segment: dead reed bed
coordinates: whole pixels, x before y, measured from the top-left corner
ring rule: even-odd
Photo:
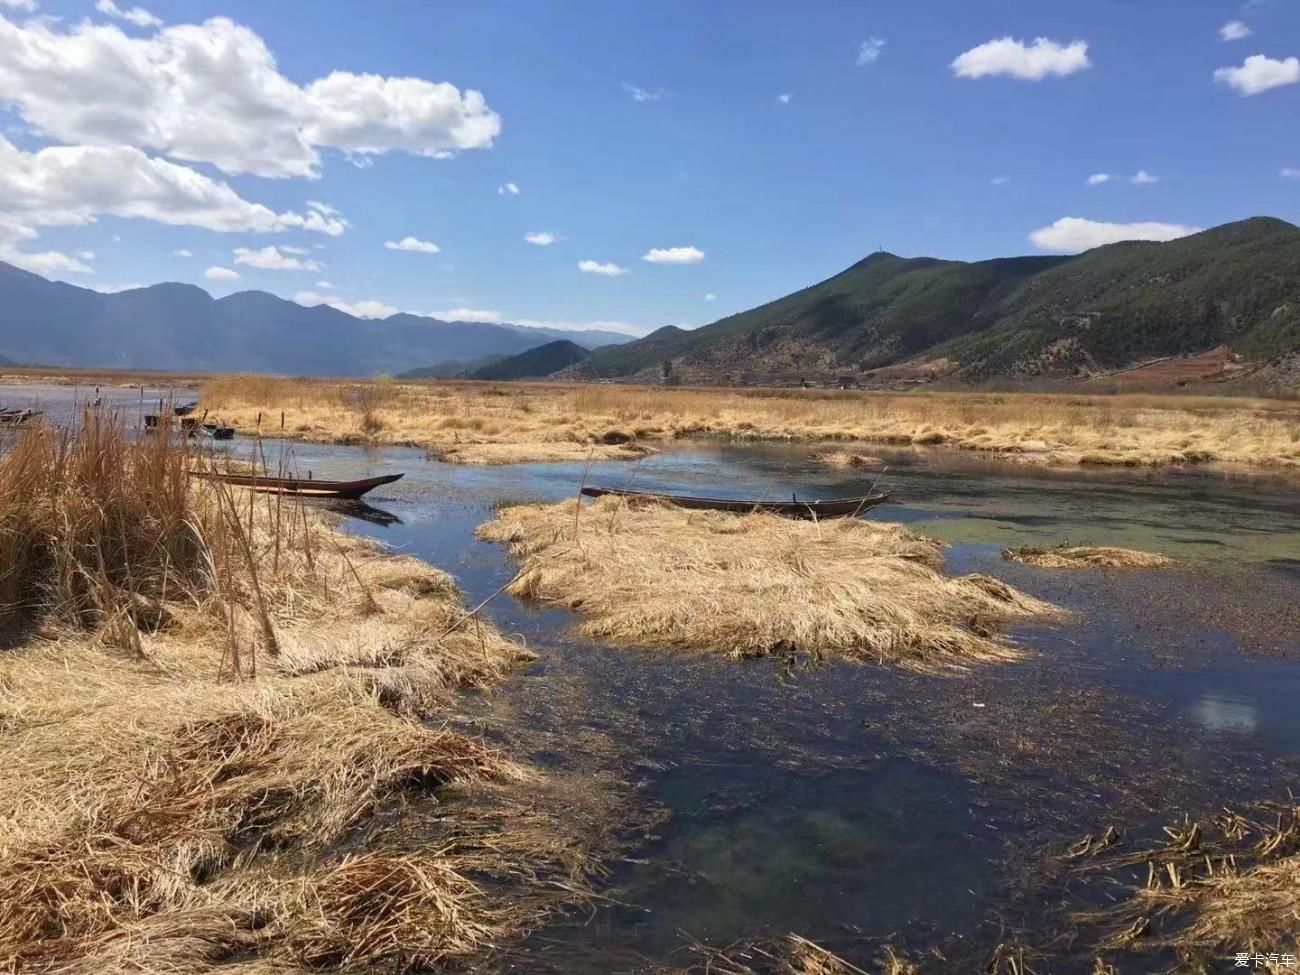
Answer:
[[[33,426],[0,459],[0,541],[5,644],[0,659],[0,970],[63,973],[383,971],[474,966],[511,936],[584,893],[592,831],[564,833],[553,782],[449,725],[456,690],[495,684],[526,654],[487,623],[469,617],[449,576],[342,534],[320,513],[279,497],[236,491],[215,482],[193,487],[185,472],[198,459],[167,436],[132,439],[110,415],[92,410],[77,433]],[[397,832],[375,827],[396,809],[424,810],[437,809],[429,827]]]
[[[1051,548],[1025,547],[1003,549],[1002,557],[1007,560],[1042,568],[1157,568],[1173,564],[1173,560],[1162,554],[1111,546],[1075,546],[1066,543]]]
[[[1078,914],[1074,920],[1097,935],[1101,954],[1113,959],[1127,972],[1124,958],[1149,958],[1171,952],[1177,957],[1176,971],[1207,974],[1236,966],[1245,954],[1243,967],[1277,974],[1294,970],[1300,958],[1300,808],[1291,802],[1263,803],[1243,813],[1226,809],[1207,821],[1188,820],[1165,828],[1163,843],[1129,850],[1122,835],[1112,828],[1098,838],[1086,837],[1065,854],[1079,876],[1134,874],[1140,878],[1115,908]]]
[[[689,511],[650,501],[604,497],[584,506],[577,502],[509,507],[478,529],[479,538],[505,544],[521,565],[509,591],[520,598],[578,611],[586,636],[623,643],[709,650],[735,658],[791,651],[842,656],[926,671],[951,671],[975,662],[1015,659],[1021,652],[995,634],[1007,622],[1054,617],[1056,609],[985,575],[945,576],[939,542],[896,525],[853,519],[820,522],[796,521],[771,515]]]
[[[687,437],[873,443],[899,446],[943,446],[979,452],[1019,463],[1056,465],[1155,466],[1217,463],[1255,469],[1300,470],[1300,409],[1294,401],[1253,398],[915,391],[906,393],[780,389],[722,389],[575,384],[295,380],[253,376],[211,378],[202,389],[202,405],[244,431],[256,429],[310,440],[391,443],[425,447],[459,463],[500,463],[587,458],[634,458],[661,441]]]

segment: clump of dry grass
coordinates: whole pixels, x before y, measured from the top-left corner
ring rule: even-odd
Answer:
[[[853,519],[805,523],[765,514],[744,515],[684,510],[651,501],[604,497],[580,508],[577,502],[509,507],[478,529],[479,538],[505,543],[522,566],[509,591],[518,597],[576,610],[585,618],[580,630],[589,636],[626,643],[703,649],[741,658],[790,650],[876,661],[921,670],[952,670],[973,662],[1013,659],[1020,651],[993,635],[1002,623],[1052,616],[1056,609],[985,575],[944,576],[939,542],[896,525]]]
[[[1300,806],[1266,802],[1245,816],[1227,809],[1204,825],[1189,820],[1165,829],[1166,841],[1159,846],[1126,853],[1121,842],[1076,859],[1078,873],[1093,874],[1146,865],[1146,882],[1112,910],[1077,915],[1077,922],[1100,930],[1102,951],[1115,956],[1171,951],[1178,955],[1178,971],[1209,973],[1233,965],[1233,958],[1243,952],[1251,956],[1250,967],[1277,973],[1290,969],[1279,956],[1300,956]]]
[[[369,399],[367,382],[234,376],[213,378],[204,387],[200,402],[243,430],[255,429],[259,415],[277,422],[283,410],[286,434],[308,440],[389,443],[424,447],[456,462],[498,463],[586,458],[635,458],[647,442],[697,436],[817,442],[867,442],[907,446],[942,446],[978,452],[1012,462],[1052,465],[1103,464],[1125,466],[1218,463],[1287,470],[1300,469],[1300,412],[1292,401],[1217,397],[951,392],[894,393],[782,389],[721,389],[544,383],[384,382],[380,397]]]
[[[1052,548],[1025,547],[1004,549],[1002,554],[1004,559],[1043,568],[1156,568],[1172,564],[1173,560],[1161,554],[1110,546],[1073,546],[1066,543]]]
[[[498,944],[580,892],[592,864],[581,836],[557,833],[555,818],[538,822],[548,785],[539,775],[447,725],[457,688],[490,686],[527,655],[487,623],[466,616],[459,593],[445,573],[339,533],[324,516],[286,499],[240,492],[214,481],[191,486],[184,472],[199,460],[169,438],[132,440],[109,415],[90,414],[78,434],[33,427],[0,462],[0,545],[23,569],[4,578],[7,611],[23,639],[0,659],[0,970],[176,973],[212,971],[237,962],[248,972],[330,967],[369,971],[479,961]],[[445,799],[475,789],[527,791],[527,804],[459,802],[439,840],[409,841],[369,827],[377,815],[434,794]]]
[[[839,450],[819,455],[819,459],[827,466],[847,468],[880,468],[883,463],[880,458],[845,450]]]

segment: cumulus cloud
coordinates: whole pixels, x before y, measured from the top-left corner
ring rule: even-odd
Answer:
[[[341,216],[329,216],[317,210],[278,212],[240,197],[231,187],[184,166],[149,156],[133,147],[53,146],[32,153],[21,150],[0,135],[0,258],[38,272],[88,270],[71,266],[70,259],[53,252],[38,254],[19,251],[18,244],[33,241],[41,227],[90,224],[103,215],[151,220],[169,225],[198,227],[219,232],[275,232],[300,228],[336,236],[343,233],[347,223]]]
[[[223,282],[235,281],[240,279],[240,274],[235,270],[220,266],[213,266],[206,269],[203,276],[210,281]]]
[[[1100,222],[1074,217],[1065,217],[1030,234],[1030,239],[1039,249],[1064,253],[1075,253],[1107,244],[1132,240],[1168,241],[1199,232],[1202,228],[1157,222],[1114,223]]]
[[[428,312],[429,316],[442,321],[474,322],[481,323],[498,323],[503,320],[500,312],[493,310],[460,307]]]
[[[782,93],[777,96],[778,102],[782,104],[789,104],[793,96],[789,93]]]
[[[705,253],[694,246],[680,246],[668,248],[653,248],[642,256],[642,260],[653,263],[666,264],[691,264],[700,262],[705,259]]]
[[[0,7],[6,7],[27,12],[34,12],[37,8],[37,3],[33,0],[0,0]]]
[[[498,187],[497,191],[498,195],[517,195],[521,192],[519,186],[513,182],[507,182]]]
[[[857,66],[866,66],[874,63],[880,58],[886,45],[886,40],[876,37],[871,37],[860,44],[856,62]]]
[[[1253,55],[1246,58],[1241,66],[1219,68],[1214,73],[1214,81],[1228,86],[1243,96],[1255,95],[1271,89],[1300,82],[1300,58],[1290,57],[1283,60],[1275,60],[1262,55]]]
[[[548,246],[560,240],[559,235],[551,232],[529,232],[524,235],[524,239],[527,243],[539,246]]]
[[[419,79],[335,71],[302,87],[280,74],[271,51],[257,33],[222,16],[197,24],[169,26],[147,37],[130,38],[116,25],[34,19],[19,26],[0,16],[0,100],[41,135],[66,142],[103,146],[130,145],[158,151],[180,160],[209,162],[229,173],[250,173],[268,177],[319,176],[322,150],[333,148],[357,157],[397,151],[429,156],[490,146],[500,130],[500,120],[479,92]]]
[[[297,303],[309,307],[325,305],[359,318],[378,319],[386,318],[397,313],[398,309],[380,300],[370,299],[352,303],[344,300],[335,295],[321,294],[310,290],[297,292],[292,299]]]
[[[1159,177],[1144,170],[1140,170],[1132,176],[1130,182],[1136,185],[1151,185],[1159,182]]]
[[[257,250],[242,247],[233,250],[235,264],[242,264],[264,270],[303,271],[320,271],[321,265],[313,260],[305,260],[283,253],[273,244]]]
[[[1080,39],[1064,45],[1048,38],[1038,37],[1030,45],[1009,36],[987,42],[959,55],[950,66],[956,76],[973,79],[996,76],[1004,76],[1023,80],[1038,81],[1050,76],[1067,76],[1091,67],[1091,63],[1087,55],[1088,44]]]
[[[178,249],[173,252],[174,256],[184,258],[191,258],[195,255],[190,251],[182,248],[183,249]]]
[[[706,302],[710,302],[716,300],[717,295],[713,293],[707,293],[702,297]]]
[[[162,27],[163,21],[148,11],[138,6],[127,9],[120,8],[111,0],[97,0],[95,7],[99,12],[111,17],[129,22],[139,27],[145,28]]]
[[[1234,20],[1224,24],[1218,31],[1220,39],[1225,42],[1229,42],[1243,39],[1252,35],[1253,32],[1246,24],[1239,20]]]
[[[634,101],[641,102],[656,101],[662,99],[666,93],[662,89],[654,90],[646,89],[624,82],[621,87]]]
[[[578,263],[578,268],[581,272],[613,277],[629,273],[628,269],[611,262],[603,263],[594,260],[586,259]]]
[[[327,280],[319,280],[315,283],[315,287],[321,289],[332,290],[336,288],[336,285]]]
[[[1101,185],[1108,182],[1112,179],[1112,175],[1108,173],[1094,173],[1087,177],[1086,183],[1090,186],[1094,186]]]
[[[441,249],[435,243],[410,236],[407,236],[398,241],[385,241],[384,246],[388,250],[415,252],[431,254],[439,253]]]
[[[1001,186],[1006,185],[1010,182],[1010,178],[1006,176],[996,176],[990,179],[990,184],[994,186]]]

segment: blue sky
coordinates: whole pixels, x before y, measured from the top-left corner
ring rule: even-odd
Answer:
[[[1260,213],[1300,220],[1300,12],[1290,0],[1073,2],[951,0],[913,3],[635,2],[177,2],[146,0],[142,10],[101,0],[0,0],[0,105],[0,258],[91,288],[190,280],[219,295],[252,287],[381,315],[389,309],[645,331],[665,324],[700,325],[827,277],[876,249],[966,259],[1076,249],[1121,236],[1166,237]],[[195,68],[192,52],[217,47],[231,59]],[[524,239],[543,232],[558,238],[543,247]],[[387,248],[410,236],[421,250]]]

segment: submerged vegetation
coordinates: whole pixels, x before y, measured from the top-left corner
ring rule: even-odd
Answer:
[[[239,493],[219,483],[191,486],[186,471],[197,459],[167,436],[131,439],[111,416],[91,410],[76,433],[39,426],[26,430],[0,461],[0,540],[5,560],[0,589],[7,647],[0,665],[0,970],[76,972],[289,972],[312,969],[391,970],[476,964],[511,937],[583,892],[601,829],[565,827],[576,801],[555,782],[452,727],[456,690],[498,682],[526,654],[487,623],[469,618],[448,575],[339,533],[321,514],[282,498]]]
[[[202,390],[202,407],[239,428],[323,442],[398,444],[423,447],[452,462],[491,463],[639,457],[663,441],[689,437],[874,443],[898,446],[945,446],[1029,464],[1142,466],[1217,463],[1286,471],[1300,471],[1300,407],[1281,400],[1137,395],[1097,396],[1014,393],[868,393],[786,389],[686,389],[599,385],[358,382],[230,376],[211,379]]]
[[[506,544],[522,566],[508,591],[521,598],[578,611],[583,634],[622,643],[709,650],[737,658],[786,652],[841,656],[926,671],[951,671],[972,663],[1013,659],[1020,651],[996,636],[996,629],[1006,622],[1054,616],[1055,608],[985,575],[944,576],[940,543],[896,525],[853,519],[818,522],[797,521],[766,514],[739,515],[683,510],[657,502],[604,497],[584,506],[577,502],[509,507],[478,529],[479,538]]]
[[[1073,546],[1066,543],[1052,548],[1026,547],[1003,549],[1003,559],[1043,568],[1155,568],[1173,564],[1173,560],[1161,554],[1110,546]]]

